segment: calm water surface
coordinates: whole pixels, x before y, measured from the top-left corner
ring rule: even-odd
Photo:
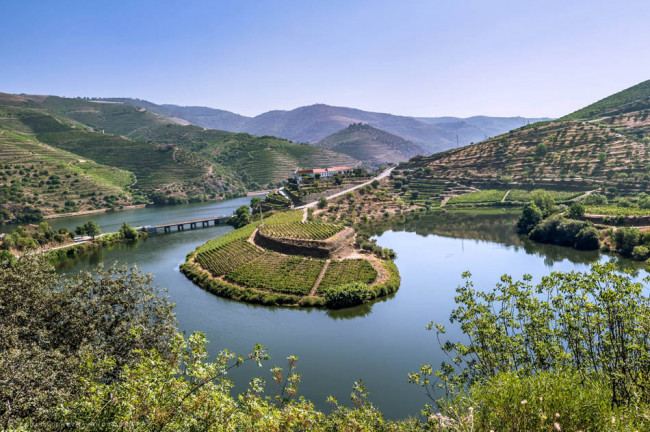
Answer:
[[[522,240],[512,232],[515,216],[502,214],[490,215],[450,214],[425,216],[417,220],[395,224],[377,237],[379,244],[397,251],[397,264],[402,277],[401,288],[394,296],[372,304],[336,312],[252,306],[216,297],[193,285],[178,270],[187,253],[206,241],[232,230],[226,226],[153,236],[132,245],[118,245],[64,264],[59,270],[64,273],[74,273],[101,263],[137,264],[143,271],[153,273],[157,284],[166,287],[175,304],[180,328],[187,333],[199,330],[207,334],[212,355],[225,348],[240,353],[247,353],[257,342],[269,347],[272,359],[260,368],[250,366],[236,371],[234,375],[237,390],[244,391],[251,377],[260,376],[268,380],[268,391],[274,391],[269,371],[274,363],[284,366],[287,355],[299,355],[299,370],[302,374],[300,393],[317,404],[318,408],[329,409],[324,399],[329,395],[335,395],[340,402],[348,402],[353,381],[363,379],[370,393],[370,400],[391,418],[414,416],[427,401],[416,387],[408,384],[407,373],[416,370],[422,362],[437,365],[443,360],[433,333],[425,331],[425,324],[431,321],[447,324],[456,288],[461,282],[461,273],[470,269],[476,288],[490,289],[506,273],[518,278],[527,272],[537,280],[552,271],[587,270],[590,262],[607,259],[596,252],[581,252],[566,248],[533,244]],[[249,200],[242,198],[218,203],[114,213],[91,218],[101,223],[103,231],[115,230],[124,221],[137,225],[229,213]],[[60,219],[51,225],[75,227],[89,218]],[[447,334],[452,338],[458,334],[452,327]]]

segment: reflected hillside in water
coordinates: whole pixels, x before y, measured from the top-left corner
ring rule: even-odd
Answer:
[[[534,242],[523,236],[517,234],[514,227],[518,217],[517,213],[501,211],[491,212],[467,212],[441,211],[411,214],[400,218],[373,224],[370,230],[374,236],[390,230],[398,232],[412,232],[424,237],[431,235],[482,242],[491,242],[514,248],[515,251],[523,250],[526,254],[540,256],[549,267],[556,263],[567,260],[575,264],[588,264],[598,261],[614,260],[620,267],[632,270],[637,270],[647,267],[644,263],[627,259],[614,255],[607,255],[597,251],[582,251],[571,248]]]

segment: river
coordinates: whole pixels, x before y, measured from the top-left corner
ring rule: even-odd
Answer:
[[[527,273],[537,280],[552,271],[587,270],[590,262],[608,259],[597,252],[582,252],[562,247],[534,244],[517,236],[513,229],[515,216],[511,214],[434,214],[404,223],[396,223],[377,237],[379,245],[396,250],[402,285],[396,294],[373,304],[336,312],[253,306],[217,297],[200,289],[185,278],[178,270],[187,253],[206,241],[232,230],[228,225],[156,235],[133,244],[119,244],[62,264],[58,271],[69,274],[92,268],[99,263],[135,264],[145,272],[153,273],[156,283],[167,288],[174,303],[180,328],[188,334],[199,329],[207,334],[211,355],[225,348],[245,355],[257,342],[268,347],[272,358],[260,368],[249,366],[236,370],[233,376],[238,391],[244,391],[251,377],[260,376],[266,379],[268,393],[275,392],[269,370],[274,364],[285,366],[285,358],[293,353],[299,357],[298,368],[302,376],[299,394],[311,399],[320,409],[328,409],[325,399],[329,395],[335,395],[341,403],[348,403],[353,381],[363,379],[370,393],[370,400],[390,418],[414,417],[427,401],[417,387],[407,384],[407,374],[426,362],[438,366],[443,359],[434,334],[424,329],[429,321],[446,324],[454,302],[455,288],[462,282],[460,274],[470,269],[476,288],[489,289],[506,273],[518,278]],[[216,203],[145,209],[82,217],[52,220],[52,226],[72,228],[90,219],[98,221],[104,231],[115,231],[125,220],[134,226],[230,213],[251,198],[240,198]],[[448,337],[458,337],[457,332],[451,327]]]

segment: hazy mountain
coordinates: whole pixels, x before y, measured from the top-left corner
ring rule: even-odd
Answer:
[[[452,117],[420,118],[365,111],[357,109],[319,104],[301,107],[289,111],[277,110],[264,113],[254,117],[247,117],[222,110],[203,107],[184,107],[173,105],[157,105],[150,102],[136,99],[114,99],[107,99],[145,108],[153,112],[178,119],[183,119],[199,126],[234,132],[246,132],[257,136],[272,135],[298,142],[314,143],[355,123],[364,123],[418,144],[428,152],[433,153],[478,141],[542,119],[515,117],[510,118],[478,116],[465,119]]]
[[[388,163],[396,163],[403,162],[414,156],[427,154],[426,150],[414,143],[366,124],[355,123],[319,141],[316,145],[327,149],[346,154],[362,162],[370,168],[375,168]]]

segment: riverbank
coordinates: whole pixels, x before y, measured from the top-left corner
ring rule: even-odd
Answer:
[[[135,205],[123,206],[115,209],[111,208],[98,209],[67,213],[55,214],[47,215],[43,216],[43,220],[50,220],[70,217],[91,215],[123,211],[139,209],[145,208],[148,204],[139,204]]]

